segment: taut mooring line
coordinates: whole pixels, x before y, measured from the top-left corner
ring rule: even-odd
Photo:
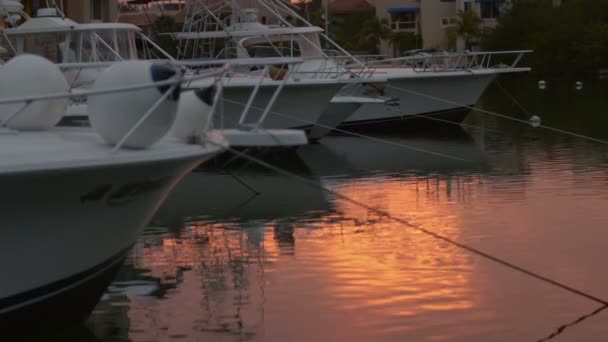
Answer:
[[[441,102],[459,106],[465,108],[473,110],[486,114],[491,115],[510,120],[523,123],[529,126],[530,122],[503,114],[479,108],[477,108],[464,104],[423,93],[399,87],[388,85],[387,87],[400,91],[402,91],[423,97]],[[537,127],[567,135],[580,138],[591,141],[603,144],[608,146],[608,141],[591,137],[585,135],[564,130],[541,124],[540,123]]]

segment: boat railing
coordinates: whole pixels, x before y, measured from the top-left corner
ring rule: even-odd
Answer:
[[[204,73],[206,67],[212,67],[223,64],[231,66],[231,70],[227,73],[221,75],[215,83],[216,89],[210,114],[204,124],[203,132],[207,131],[213,127],[214,118],[219,122],[223,122],[224,110],[224,106],[219,106],[223,97],[223,90],[231,80],[231,72],[239,66],[244,66],[248,68],[254,67],[261,71],[257,76],[258,80],[251,92],[241,114],[238,122],[237,129],[253,131],[261,128],[283,89],[288,82],[293,79],[293,75],[298,73],[298,68],[304,60],[300,58],[268,57],[264,58],[253,58],[213,60],[176,61],[172,62],[174,65],[187,67],[194,71],[194,76],[203,71]],[[252,107],[261,87],[267,80],[280,81],[272,85],[276,86],[271,97],[263,108],[260,116],[251,120]],[[195,86],[192,82],[188,82],[185,87]]]
[[[213,104],[202,131],[206,132],[213,128],[221,128],[213,126],[213,120],[218,117],[218,122],[223,122],[222,118],[224,114],[222,106],[217,106],[223,95],[223,90],[234,75],[234,71],[239,67],[256,68],[263,71],[257,75],[259,79],[251,93],[247,103],[240,115],[238,129],[255,130],[261,128],[285,85],[299,74],[298,67],[303,62],[302,58],[267,57],[267,58],[223,59],[168,61],[163,59],[156,62],[167,63],[175,67],[182,68],[190,72],[184,73],[180,82],[185,90],[197,90],[197,85],[192,82],[204,78],[216,77],[212,85],[216,87]],[[253,120],[249,120],[252,107],[262,84],[267,80],[281,81],[272,85],[276,86],[271,98],[264,107],[261,116]],[[98,62],[96,63],[66,63],[57,65],[63,70],[102,69],[114,64],[110,62]],[[74,100],[84,100],[93,93],[85,90],[69,97]],[[204,142],[204,135],[200,140]]]
[[[179,72],[174,76],[166,80],[125,86],[120,86],[104,89],[86,90],[76,93],[70,92],[28,96],[5,98],[0,99],[0,105],[17,104],[23,104],[0,121],[0,128],[4,130],[10,130],[9,126],[10,122],[26,111],[32,104],[41,101],[76,98],[135,91],[153,88],[159,88],[164,86],[167,88],[163,93],[146,111],[134,125],[129,128],[129,129],[113,147],[112,152],[116,152],[122,148],[128,139],[132,136],[166,99],[174,93],[175,89],[185,82],[189,82],[200,79],[211,78],[215,78],[215,83],[219,82],[224,74],[229,70],[230,66],[226,66],[213,70],[208,70],[204,73],[189,77],[185,77],[184,72]],[[100,67],[97,65],[64,65],[63,68],[77,67],[81,68],[92,67]]]
[[[530,50],[515,50],[513,51],[473,52],[466,51],[453,53],[454,52],[431,53],[422,53],[418,55],[380,60],[374,62],[369,65],[377,68],[396,67],[408,67],[417,72],[435,72],[466,71],[502,68],[516,68],[519,63],[525,54],[533,52]]]

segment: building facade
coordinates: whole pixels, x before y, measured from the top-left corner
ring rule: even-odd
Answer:
[[[388,20],[392,32],[420,34],[423,40],[422,48],[442,50],[453,49],[464,49],[464,43],[460,38],[451,43],[448,29],[457,23],[457,15],[459,10],[472,10],[483,20],[482,27],[487,28],[492,28],[496,26],[496,19],[504,8],[505,0],[376,0],[375,5],[377,18]],[[392,56],[400,53],[393,50],[388,41],[382,41],[380,50],[382,54]]]
[[[93,21],[102,21],[113,22],[117,20],[118,10],[118,0],[55,0],[55,4],[64,12],[67,17],[80,23],[85,23]],[[47,2],[52,5],[53,1],[41,0],[23,0],[24,10],[27,13],[31,16],[35,16],[38,9],[41,8],[47,7]]]
[[[152,37],[153,33],[152,26],[156,20],[163,16],[169,16],[174,18],[178,24],[183,24],[185,19],[185,1],[172,1],[168,2],[156,1],[154,3],[150,3],[138,5],[132,5],[122,6],[119,8],[118,21],[123,23],[127,23],[135,25],[141,28],[145,34]]]

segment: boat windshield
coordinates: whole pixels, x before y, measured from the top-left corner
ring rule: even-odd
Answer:
[[[10,42],[18,54],[30,53],[42,56],[56,63],[112,62],[122,60],[137,59],[134,31],[119,30],[88,31],[79,31],[19,34],[9,36]]]
[[[256,36],[244,38],[238,44],[244,48],[249,56],[238,56],[242,57],[305,57],[309,58],[313,57],[321,57],[322,55],[318,33],[303,34],[266,36]]]
[[[11,43],[16,50],[16,54],[21,54],[28,53],[42,56],[55,63],[60,63],[63,57],[59,49],[60,44],[66,40],[66,33],[40,33],[42,34],[24,35],[10,37]]]
[[[247,47],[247,51],[250,57],[256,58],[261,57],[300,57],[301,53],[298,44],[294,42],[291,44],[288,42],[279,42],[272,44],[269,43],[265,44],[258,44],[252,45]]]

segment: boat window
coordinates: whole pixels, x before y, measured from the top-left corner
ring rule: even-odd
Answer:
[[[62,52],[62,48],[65,46],[67,34],[62,32],[60,33],[50,33],[23,35],[15,36],[10,38],[12,44],[17,50],[18,54],[23,54],[25,53],[38,55],[46,58],[54,63],[61,63],[63,59]]]
[[[247,47],[247,51],[250,57],[297,57],[301,56],[301,52],[298,43],[294,41],[295,42],[291,43],[288,38],[287,41],[282,41],[274,42],[271,44],[267,42],[262,43],[258,43]]]
[[[82,32],[82,39],[80,59],[81,62],[113,62],[128,58],[129,50],[127,41],[125,49],[125,54],[123,57],[119,51],[122,44],[119,44],[119,33],[115,31],[100,31],[96,32],[88,31],[86,32]]]
[[[118,54],[125,60],[129,59],[133,59],[136,57],[134,52],[132,49],[132,45],[131,40],[135,39],[133,32],[127,31],[117,31],[116,37],[117,39],[116,43],[117,45],[117,50]]]

